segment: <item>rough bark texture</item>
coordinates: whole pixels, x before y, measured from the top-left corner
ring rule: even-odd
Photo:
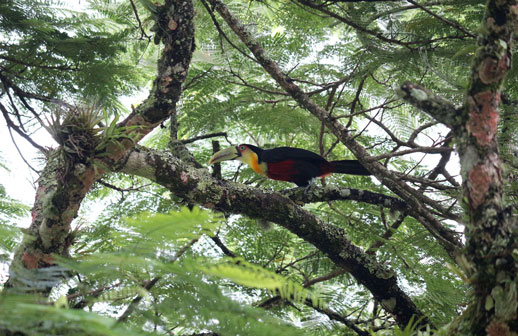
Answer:
[[[349,188],[341,188],[328,184],[324,188],[318,189],[310,193],[300,188],[291,189],[283,192],[283,195],[288,197],[296,202],[310,203],[313,202],[324,202],[342,200],[350,200],[382,206],[389,209],[392,211],[409,211],[409,205],[400,199],[382,194],[369,191]]]
[[[438,121],[453,129],[457,128],[460,122],[459,118],[457,115],[457,108],[450,102],[420,85],[408,82],[405,82],[399,89],[398,94],[404,99],[408,101],[408,102],[434,117]]]
[[[500,90],[505,76],[511,65],[513,32],[517,23],[518,0],[492,0],[488,2],[483,24],[482,33],[478,41],[478,47],[472,67],[471,80],[458,134],[458,151],[461,161],[461,172],[463,179],[463,201],[469,217],[465,232],[467,239],[466,258],[469,264],[465,267],[474,288],[474,296],[473,301],[460,322],[458,332],[468,335],[514,335],[518,332],[517,255],[516,235],[511,231],[509,214],[505,210],[503,202],[503,184],[496,136],[499,117]]]
[[[398,285],[396,275],[380,264],[349,241],[343,229],[324,222],[279,193],[270,193],[240,184],[214,179],[206,169],[194,167],[170,153],[156,151],[138,146],[130,154],[122,168],[122,172],[147,178],[164,186],[190,203],[200,204],[205,207],[228,213],[240,214],[277,223],[313,245],[326,254],[338,266],[345,269],[353,275],[357,281],[369,289],[375,298],[393,315],[400,326],[406,326],[412,317],[422,318],[423,323],[430,323]]]
[[[498,150],[497,137],[499,118],[499,106],[503,81],[511,65],[513,34],[517,28],[518,0],[490,0],[487,5],[478,42],[478,46],[471,69],[471,75],[466,102],[462,109],[452,110],[451,105],[422,87],[407,82],[400,87],[403,98],[452,128],[456,136],[457,150],[461,160],[462,190],[462,201],[468,216],[465,229],[466,237],[466,248],[463,254],[459,256],[458,261],[474,289],[472,301],[465,312],[451,327],[449,331],[450,335],[474,335],[509,336],[518,334],[518,263],[518,237],[512,227],[510,210],[505,209],[502,174]]]
[[[52,254],[67,256],[68,248],[73,241],[73,236],[70,231],[71,222],[76,216],[82,200],[93,184],[103,173],[103,168],[119,160],[140,139],[173,113],[181,92],[181,87],[186,77],[194,45],[194,27],[193,23],[194,9],[191,1],[167,1],[164,6],[158,7],[157,24],[157,35],[164,44],[162,55],[158,62],[158,74],[149,97],[119,125],[119,130],[115,133],[124,135],[108,143],[104,155],[83,159],[78,162],[63,154],[61,149],[54,150],[49,154],[47,164],[39,179],[36,197],[32,213],[32,222],[24,240],[17,250],[9,271],[10,276],[4,287],[12,291],[30,291],[47,294],[61,275],[54,265]]]

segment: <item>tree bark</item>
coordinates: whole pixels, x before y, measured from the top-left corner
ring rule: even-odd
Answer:
[[[512,229],[511,210],[506,207],[504,201],[504,191],[497,139],[499,119],[499,106],[503,81],[511,65],[513,34],[518,24],[518,0],[490,0],[487,5],[478,42],[478,46],[471,68],[471,75],[465,106],[448,116],[448,103],[416,84],[406,83],[401,86],[403,98],[453,128],[456,137],[457,149],[461,161],[462,189],[462,201],[468,216],[465,226],[466,248],[457,260],[473,288],[473,298],[465,312],[451,327],[449,331],[451,335],[474,335],[505,336],[516,335],[518,331],[518,272],[518,238],[516,229]]]
[[[396,275],[349,241],[344,230],[336,226],[324,222],[311,213],[305,210],[286,197],[278,193],[272,193],[240,184],[214,179],[205,168],[196,168],[168,152],[161,152],[142,147],[136,147],[130,154],[121,170],[126,173],[147,178],[167,188],[176,195],[185,199],[188,203],[199,204],[205,207],[226,213],[241,214],[251,217],[277,223],[313,245],[328,256],[336,265],[347,270],[360,283],[366,287],[391,315],[392,313],[400,327],[405,327],[413,317],[421,320],[422,325],[431,323],[398,285]]]
[[[478,47],[471,69],[471,80],[458,131],[458,151],[461,163],[463,202],[469,217],[465,230],[467,239],[465,256],[467,260],[464,270],[468,275],[474,288],[473,300],[461,320],[458,329],[461,334],[474,335],[506,336],[518,332],[517,255],[517,235],[511,228],[510,211],[506,211],[503,201],[503,182],[497,142],[500,97],[503,81],[511,65],[513,33],[516,29],[518,12],[518,0],[489,0],[478,41]]]

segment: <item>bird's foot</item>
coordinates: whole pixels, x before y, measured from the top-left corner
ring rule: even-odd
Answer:
[[[314,180],[315,179],[311,180],[309,184],[305,187],[304,188],[304,196],[307,197],[314,191],[319,187],[315,185],[317,184],[313,182],[315,181]]]

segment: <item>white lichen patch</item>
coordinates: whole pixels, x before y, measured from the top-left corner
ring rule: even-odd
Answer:
[[[181,64],[177,63],[179,64],[175,64],[172,69],[172,72],[176,74],[183,74],[185,71],[185,69]]]
[[[136,152],[135,151],[130,153],[127,161],[124,167],[123,166],[123,171],[128,172],[143,177],[147,178],[154,181],[156,180],[155,173],[155,168],[148,161],[149,156],[144,153]]]
[[[396,298],[392,297],[392,298],[384,300],[381,301],[382,306],[389,311],[394,311],[396,304],[397,303]]]
[[[348,188],[344,189],[341,189],[339,192],[340,196],[345,198],[350,196],[351,194],[351,190]]]
[[[81,163],[79,163],[74,166],[74,175],[77,176],[81,176],[86,170],[86,165]]]
[[[498,42],[499,46],[498,51],[499,55],[502,56],[506,53],[508,45],[505,40],[499,39]]]
[[[464,179],[465,178],[467,173],[477,164],[479,163],[480,159],[480,158],[477,151],[474,147],[470,146],[468,146],[463,156],[462,155],[461,166],[461,177],[462,175]]]

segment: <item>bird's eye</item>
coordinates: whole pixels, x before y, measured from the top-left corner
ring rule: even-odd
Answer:
[[[245,150],[245,146],[244,145],[240,145],[242,146],[239,146],[239,148],[241,151]]]

